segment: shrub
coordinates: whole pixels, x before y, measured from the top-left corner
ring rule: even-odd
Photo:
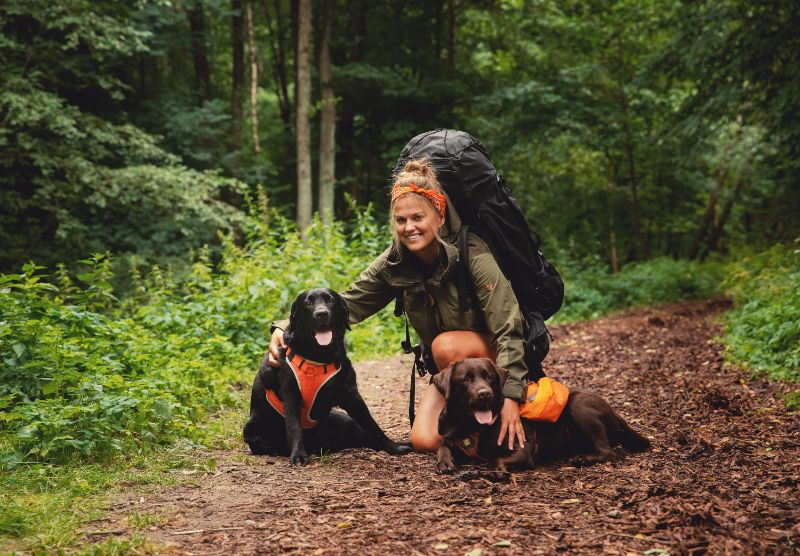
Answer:
[[[766,252],[746,257],[730,265],[724,285],[734,301],[736,307],[725,316],[726,334],[724,338],[729,359],[747,367],[755,374],[765,374],[770,378],[788,379],[796,382],[800,381],[800,250],[781,245],[777,245]]]
[[[562,270],[566,290],[564,306],[554,319],[557,322],[595,318],[626,307],[668,303],[686,299],[695,299],[713,297],[722,293],[719,285],[723,276],[723,266],[718,263],[679,260],[664,257],[629,265],[616,275],[612,275],[605,266],[597,263],[587,265],[582,268],[575,263],[566,263]]]
[[[76,456],[101,460],[121,451],[144,449],[183,436],[202,438],[202,427],[197,425],[214,408],[242,402],[235,392],[247,387],[269,341],[269,322],[288,315],[289,306],[300,290],[324,285],[341,291],[378,253],[389,234],[365,211],[359,211],[353,224],[324,226],[315,221],[303,238],[289,222],[274,215],[270,227],[255,217],[248,218],[248,243],[244,248],[223,237],[221,264],[213,269],[206,249],[194,254],[191,272],[177,280],[168,269],[154,267],[146,277],[134,271],[126,288],[128,295],[120,301],[113,294],[110,256],[98,254],[80,262],[87,269],[73,277],[61,266],[52,283],[43,281],[42,268],[27,263],[20,274],[0,275],[0,435],[0,456],[7,466],[31,459],[60,462]],[[349,335],[354,358],[382,354],[399,344],[402,322],[392,316],[389,308]]]

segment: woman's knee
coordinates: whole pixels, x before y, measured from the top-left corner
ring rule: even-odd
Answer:
[[[417,452],[436,452],[440,446],[441,438],[436,434],[431,434],[432,431],[428,430],[424,430],[421,428],[411,430],[410,438],[413,449]]]
[[[439,334],[433,341],[431,345],[431,352],[437,367],[441,370],[451,363],[470,357],[495,357],[486,337],[479,333],[471,331],[450,331]]]

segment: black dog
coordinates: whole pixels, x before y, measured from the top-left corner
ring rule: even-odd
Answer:
[[[268,355],[262,360],[252,388],[249,420],[244,428],[243,435],[253,454],[288,454],[292,464],[304,465],[308,463],[308,451],[337,450],[353,447],[368,447],[398,455],[409,453],[410,445],[396,443],[389,439],[374,420],[357,388],[355,371],[345,351],[344,334],[349,328],[346,302],[335,292],[328,289],[315,289],[301,293],[292,305],[289,325],[284,332],[285,349],[281,353],[279,368],[269,366]],[[341,407],[348,414],[332,409],[334,405]],[[300,383],[307,387],[305,393],[301,392]]]
[[[489,461],[495,470],[505,471],[507,466],[524,469],[533,467],[534,462],[568,456],[577,456],[577,463],[588,464],[610,460],[616,457],[613,446],[620,443],[630,451],[644,451],[650,446],[650,441],[635,431],[601,398],[595,394],[579,390],[571,390],[563,411],[555,422],[522,419],[526,439],[524,447],[509,450],[505,438],[501,446],[497,445],[500,427],[499,414],[504,402],[502,388],[505,371],[488,358],[473,358],[454,363],[433,377],[433,381],[447,402],[439,417],[438,432],[445,438],[438,452],[436,469],[438,473],[449,473],[455,470],[453,451]]]

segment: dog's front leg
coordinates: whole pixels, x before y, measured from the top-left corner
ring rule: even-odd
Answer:
[[[532,468],[534,464],[532,445],[526,442],[525,446],[516,449],[509,454],[495,458],[490,467],[495,471],[506,472],[508,466],[518,470],[522,470]]]
[[[438,449],[437,454],[436,472],[440,474],[446,473],[448,474],[454,472],[456,468],[450,448],[443,442]]]
[[[389,438],[375,421],[362,397],[357,391],[350,390],[340,405],[363,430],[366,434],[368,439],[375,444],[376,449],[381,449],[393,455],[401,455],[409,453],[412,449],[410,445],[406,444],[396,443]]]
[[[304,466],[308,464],[309,459],[304,447],[302,437],[302,428],[300,424],[300,414],[302,407],[302,397],[296,384],[291,384],[282,388],[282,400],[284,407],[284,415],[287,437],[287,443],[289,450],[291,464]]]

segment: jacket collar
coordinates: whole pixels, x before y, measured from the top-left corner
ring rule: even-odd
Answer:
[[[422,271],[419,262],[414,255],[401,245],[394,244],[389,251],[383,271],[384,277],[391,286],[401,288],[416,285],[421,285],[423,281]],[[459,257],[458,249],[455,245],[440,239],[439,264],[432,276],[425,281],[435,287],[440,287],[455,270]]]

